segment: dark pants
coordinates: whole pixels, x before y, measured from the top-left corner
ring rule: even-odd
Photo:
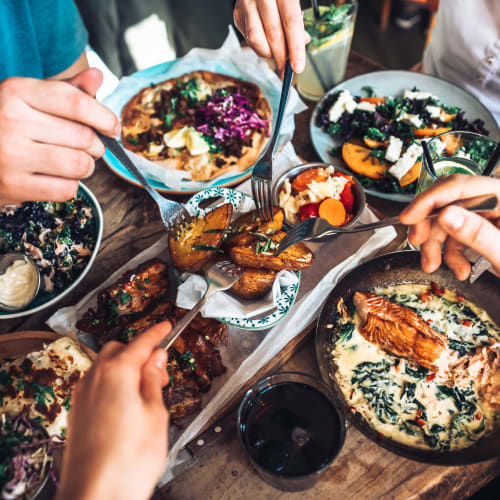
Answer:
[[[177,57],[181,57],[193,47],[218,48],[227,36],[227,26],[232,23],[232,16],[235,0],[75,0],[89,33],[89,43],[116,76],[127,75],[137,70],[124,39],[126,29],[155,13],[165,22],[170,43],[174,47]]]

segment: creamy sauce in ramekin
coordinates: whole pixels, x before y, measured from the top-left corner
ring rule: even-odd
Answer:
[[[0,275],[0,303],[8,307],[19,308],[23,307],[33,300],[35,294],[38,286],[38,275],[36,270],[31,263],[25,260],[16,260],[6,269],[4,273]]]

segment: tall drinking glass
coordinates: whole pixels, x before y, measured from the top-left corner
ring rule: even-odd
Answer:
[[[436,136],[427,143],[434,168],[437,177],[457,173],[472,175],[481,175],[496,146],[496,141],[486,136],[471,132],[453,131]],[[435,180],[430,173],[425,156],[423,157],[423,168],[421,170],[417,185],[417,194],[429,188]]]
[[[328,90],[342,81],[344,77],[353,34],[355,21],[358,7],[357,0],[346,1],[338,0],[319,0],[320,17],[316,21],[312,7],[304,11],[304,25],[312,39],[306,48],[306,63],[304,71],[296,76],[296,85],[301,95],[308,99],[319,100]]]

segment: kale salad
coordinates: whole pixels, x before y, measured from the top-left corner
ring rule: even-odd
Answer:
[[[40,297],[46,298],[63,290],[79,276],[89,261],[95,247],[97,238],[97,221],[92,209],[84,197],[80,196],[66,202],[28,202],[15,206],[0,207],[0,253],[21,252],[33,259],[40,271],[42,279]]]
[[[470,121],[465,117],[465,112],[458,107],[446,105],[437,97],[428,92],[423,92],[416,88],[405,90],[402,96],[378,96],[374,88],[365,85],[362,95],[352,96],[348,90],[340,90],[327,96],[321,105],[316,117],[315,125],[328,134],[338,146],[330,149],[330,156],[341,156],[347,165],[356,175],[365,188],[384,193],[414,194],[421,166],[422,154],[421,142],[451,131],[467,131],[489,136],[482,119]],[[462,154],[467,155],[475,161],[485,162],[491,153],[494,144],[492,140],[491,148],[480,148],[470,144]],[[443,139],[442,144],[443,151],[449,146]]]

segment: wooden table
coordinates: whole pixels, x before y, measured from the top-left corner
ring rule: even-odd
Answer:
[[[441,499],[463,497],[469,495],[494,478],[500,471],[500,459],[473,466],[448,468],[424,465],[401,458],[379,447],[350,426],[344,448],[338,458],[315,487],[303,493],[289,494],[272,489],[256,475],[243,454],[235,434],[225,442],[207,451],[205,456],[196,465],[155,493],[155,500],[166,499],[173,500],[201,499],[234,500],[246,498],[272,499],[281,498],[403,498],[416,497]],[[98,162],[96,174],[86,182],[98,198],[104,211],[104,234],[100,251],[92,269],[77,289],[54,307],[29,317],[0,322],[0,333],[23,330],[46,330],[45,320],[60,307],[75,303],[91,289],[97,287],[103,279],[158,239],[164,232],[155,204],[145,192],[123,181],[108,170],[102,162]],[[309,123],[311,111],[307,110],[297,117],[294,144],[298,154],[308,161],[318,160],[309,139]],[[319,376],[314,355],[312,338],[311,334],[305,344],[281,369],[307,372]],[[348,64],[347,77],[382,69],[378,64],[352,53]],[[401,205],[369,197],[369,203],[387,216],[400,212]]]

